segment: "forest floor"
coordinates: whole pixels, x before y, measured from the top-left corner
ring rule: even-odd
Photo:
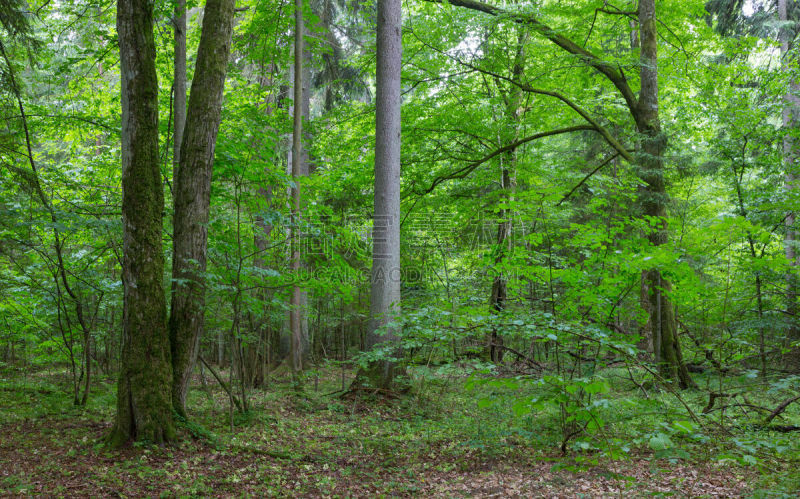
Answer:
[[[114,392],[112,380],[98,381],[87,408],[77,409],[71,406],[64,375],[42,372],[19,379],[0,372],[0,495],[141,497],[146,496],[297,496],[320,497],[410,496],[429,497],[625,497],[673,495],[689,497],[793,497],[790,493],[767,492],[776,476],[792,476],[796,463],[778,460],[763,466],[747,466],[715,455],[708,447],[681,458],[656,458],[651,450],[634,444],[622,459],[610,459],[595,451],[561,453],[548,433],[546,418],[541,429],[513,423],[503,411],[480,408],[458,380],[431,386],[399,400],[344,400],[331,391],[339,387],[336,371],[324,371],[315,391],[313,377],[302,395],[293,392],[287,380],[272,380],[270,389],[249,393],[251,411],[245,415],[234,414],[231,422],[227,394],[215,386],[192,391],[189,405],[193,410],[193,424],[183,428],[184,440],[168,447],[136,446],[112,451],[102,444],[113,418]],[[192,439],[189,432],[206,436]]]

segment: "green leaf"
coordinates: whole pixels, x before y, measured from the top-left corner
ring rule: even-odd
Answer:
[[[477,406],[482,409],[490,406],[493,404],[493,400],[487,397],[486,397],[479,399],[477,402]]]
[[[512,407],[515,416],[518,417],[524,416],[532,412],[531,400],[528,398],[523,398],[515,401]]]
[[[610,391],[610,386],[606,380],[597,380],[589,384],[584,387],[585,391],[589,394],[606,393]]]
[[[695,426],[692,422],[688,421],[677,421],[672,424],[676,429],[684,433],[690,433],[695,430]]]

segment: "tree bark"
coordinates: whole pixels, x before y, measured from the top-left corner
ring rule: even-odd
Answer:
[[[367,349],[386,343],[392,343],[398,340],[399,328],[393,321],[399,316],[401,293],[400,253],[400,151],[401,129],[400,115],[401,107],[400,81],[401,73],[401,0],[378,0],[377,23],[376,125],[373,238],[373,259],[371,277],[370,306],[370,316],[365,345]],[[365,376],[371,386],[386,389],[392,387],[397,364],[388,358],[372,363],[366,372],[359,373],[354,383],[363,383]]]
[[[800,327],[798,327],[798,308],[797,247],[798,235],[795,225],[796,217],[794,211],[788,211],[785,220],[786,232],[784,244],[786,258],[789,264],[789,270],[786,275],[786,284],[785,309],[789,324],[787,331],[787,337],[790,342],[800,340]],[[785,181],[784,188],[790,193],[797,188],[797,159],[799,155],[798,144],[792,134],[792,130],[798,127],[798,94],[800,90],[800,84],[793,79],[790,83],[790,89],[786,96],[782,116],[783,125],[785,134],[783,141],[783,158],[785,170]],[[793,31],[782,25],[779,36],[781,47],[781,54],[784,67],[788,72],[792,59],[790,52],[792,47]],[[800,370],[800,348],[793,348],[790,352],[787,359],[790,368]],[[778,11],[779,21],[784,23],[790,20],[787,8],[787,0],[778,0]]]
[[[186,0],[176,0],[174,23],[174,65],[173,78],[174,122],[173,151],[173,174],[177,169],[179,165],[181,143],[186,119],[187,83],[186,38],[187,23],[186,8]]]
[[[513,211],[507,206],[513,199],[516,171],[517,149],[513,148],[504,153],[501,171],[501,188],[503,192],[501,202],[504,206],[500,211],[500,220],[498,224],[496,243],[497,252],[494,261],[495,265],[500,266],[511,250],[511,234],[513,227],[512,219]],[[522,115],[522,92],[520,88],[512,85],[506,97],[506,116],[513,125],[513,142],[519,139],[519,122]],[[507,279],[502,270],[498,269],[493,281],[490,299],[490,313],[499,314],[504,310],[507,298]],[[527,27],[521,26],[517,39],[517,48],[512,73],[514,80],[520,80],[524,73],[526,53],[525,48],[529,35]],[[498,334],[496,328],[493,328],[490,337],[489,353],[491,362],[502,362],[504,351],[502,347],[504,340]]]
[[[210,191],[215,145],[220,122],[224,85],[231,45],[235,0],[208,0],[205,7],[202,31],[180,152],[180,157],[174,184],[174,205],[172,297],[169,325],[173,364],[172,392],[174,409],[180,414],[185,414],[185,400],[204,325],[205,291],[205,276],[207,253],[207,224],[209,219]]]
[[[122,107],[123,271],[123,341],[115,423],[110,438],[112,445],[119,446],[131,440],[143,440],[158,443],[174,440],[175,432],[172,414],[170,386],[172,371],[168,331],[166,325],[166,301],[162,284],[164,264],[161,232],[164,203],[158,155],[158,90],[155,61],[156,54],[153,32],[153,3],[131,0],[119,0],[117,16],[121,63]]]
[[[299,182],[303,174],[303,147],[302,143],[303,123],[303,60],[304,56],[303,43],[304,39],[303,0],[295,0],[295,22],[293,92],[292,172],[293,185],[291,189],[292,198],[291,219],[291,269],[295,278],[299,278],[301,265],[300,248],[300,211],[301,203]],[[304,314],[303,305],[303,291],[296,281],[292,288],[289,316],[291,347],[291,368],[296,380],[298,373],[302,370],[303,342],[303,318]]]
[[[640,76],[641,86],[637,109],[641,148],[639,163],[640,175],[645,184],[642,200],[644,214],[657,222],[658,226],[653,228],[648,237],[651,244],[658,246],[665,244],[668,240],[666,219],[668,199],[664,177],[663,154],[667,145],[666,137],[661,130],[659,120],[656,17],[655,0],[641,0],[639,6],[639,17],[641,48],[640,57]],[[669,298],[670,284],[662,275],[658,268],[643,272],[646,304],[656,360],[664,377],[677,380],[683,389],[694,385],[682,358],[675,315],[674,306]]]

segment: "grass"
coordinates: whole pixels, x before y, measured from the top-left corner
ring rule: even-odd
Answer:
[[[322,369],[317,391],[294,392],[288,378],[275,378],[266,389],[250,391],[251,413],[236,416],[231,432],[227,394],[212,384],[208,393],[197,386],[189,395],[190,420],[182,442],[166,447],[136,446],[116,452],[101,445],[113,419],[115,384],[109,379],[98,379],[86,408],[72,407],[67,377],[59,371],[22,374],[6,369],[0,375],[0,493],[73,495],[224,496],[369,496],[554,495],[656,495],[676,492],[691,496],[752,495],[759,497],[791,497],[800,487],[796,469],[800,447],[793,436],[755,429],[745,414],[728,413],[724,422],[731,435],[714,425],[680,426],[688,419],[684,407],[672,394],[651,389],[647,400],[613,370],[601,373],[609,382],[609,390],[582,402],[591,417],[604,422],[595,430],[570,439],[565,456],[561,454],[564,420],[557,392],[522,377],[511,383],[495,383],[491,376],[469,389],[465,372],[443,374],[421,369],[413,371],[412,394],[395,399],[339,399],[340,378],[337,371]],[[698,415],[708,399],[704,392],[682,394]],[[530,411],[514,406],[520,399],[545,400]],[[752,404],[771,402],[777,395],[764,392]],[[798,408],[793,407],[786,413],[786,422],[798,421]]]

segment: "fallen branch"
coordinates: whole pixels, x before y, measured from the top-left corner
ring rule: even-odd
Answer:
[[[384,388],[380,388],[364,386],[351,386],[347,391],[343,392],[340,396],[340,398],[345,398],[351,395],[355,396],[357,393],[355,392],[371,392],[368,394],[375,395],[380,393],[388,397],[397,399],[401,398],[399,394],[393,391]]]
[[[541,364],[518,351],[510,347],[492,342],[488,345],[491,347],[499,348],[503,350],[508,351],[516,355],[519,359],[524,361],[531,367],[536,368],[541,370],[544,368]]]
[[[774,425],[766,427],[767,429],[780,432],[785,433],[796,431],[800,431],[800,426],[794,425]]]
[[[583,356],[568,350],[563,351],[571,357],[584,362],[596,362],[600,361],[604,363],[606,367],[608,367],[619,363],[623,363],[625,359],[615,358],[604,358],[600,359],[596,358],[591,358]]]
[[[788,399],[783,402],[772,411],[766,419],[764,424],[769,424],[772,420],[783,412],[784,412],[787,407],[792,403],[800,399],[800,394],[798,396]]]

